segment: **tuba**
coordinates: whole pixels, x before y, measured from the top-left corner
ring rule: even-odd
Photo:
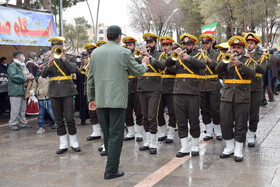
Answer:
[[[186,52],[186,49],[185,49],[180,52],[179,53],[175,52],[175,51],[171,53],[170,58],[174,61],[178,61],[180,57],[180,53],[181,54]]]

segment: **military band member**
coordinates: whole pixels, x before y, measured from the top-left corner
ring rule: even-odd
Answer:
[[[199,38],[201,42],[201,46],[204,51],[206,64],[206,68],[200,70],[200,106],[201,110],[202,120],[205,125],[206,131],[206,135],[203,140],[206,141],[213,139],[213,127],[216,137],[216,139],[220,141],[222,140],[222,137],[220,123],[220,93],[221,85],[219,80],[218,75],[215,70],[217,64],[217,60],[219,53],[212,49],[213,41],[214,43],[214,38],[210,35],[206,34],[202,34]]]
[[[159,103],[160,103],[161,93],[162,88],[161,83],[161,76],[160,71],[165,69],[165,64],[164,66],[165,58],[160,58],[162,53],[156,49],[156,47],[158,36],[151,33],[144,33],[143,38],[146,42],[147,51],[144,52],[145,56],[148,56],[150,60],[150,64],[148,66],[147,72],[138,78],[138,82],[137,89],[140,93],[140,97],[139,97],[142,110],[144,118],[143,122],[145,133],[144,144],[139,149],[140,151],[149,150],[151,154],[157,154],[157,128],[158,124],[157,119]]]
[[[99,40],[96,42],[96,46],[99,47],[100,47],[106,44],[107,42],[103,40]]]
[[[164,141],[164,139],[166,143],[172,143],[174,138],[174,133],[176,126],[176,119],[174,110],[173,99],[173,90],[175,77],[176,77],[174,72],[168,68],[166,67],[162,72],[161,70],[162,78],[162,95],[159,107],[158,120],[159,126],[158,141]],[[171,37],[167,36],[162,36],[159,40],[162,46],[163,54],[162,53],[162,58],[166,59],[170,56],[172,44],[174,41]],[[167,105],[168,111],[169,119],[168,126],[168,130],[167,128],[164,116],[164,110]]]
[[[50,78],[48,93],[51,103],[52,108],[56,122],[57,128],[57,134],[60,138],[60,144],[59,148],[56,153],[61,154],[67,151],[68,149],[67,134],[66,127],[64,123],[64,117],[66,122],[69,136],[70,140],[70,145],[72,149],[76,152],[80,152],[81,150],[78,144],[76,135],[77,131],[75,125],[73,102],[73,96],[77,94],[72,78],[71,74],[76,72],[75,56],[69,55],[64,52],[60,59],[56,59],[52,56],[49,57],[49,62],[45,64],[41,72],[41,77],[45,78],[49,76]],[[55,37],[50,39],[47,41],[51,42],[52,47],[57,46],[61,46],[63,49],[63,41],[66,39],[63,37]]]
[[[89,141],[101,139],[101,134],[100,123],[99,121],[97,111],[98,113],[98,109],[94,111],[90,110],[89,109],[90,122],[92,125],[93,130],[91,135],[87,137],[87,141]],[[93,50],[94,50],[98,47],[93,43],[87,43],[86,45],[85,43],[84,50],[85,48],[88,54],[88,57],[83,60],[83,67],[87,66],[87,65],[90,61],[90,56]],[[87,81],[85,81],[85,92],[86,90],[86,85]],[[87,93],[84,94],[87,95]],[[105,147],[104,150],[105,152]],[[87,70],[88,72],[88,69]]]
[[[197,44],[198,40],[195,36],[188,34],[183,34],[179,37],[182,42],[183,50],[186,50],[186,53],[180,54],[180,61],[175,61],[170,58],[168,58],[166,62],[166,66],[169,67],[176,65],[176,76],[173,93],[174,95],[174,104],[176,119],[178,126],[178,132],[181,144],[181,148],[176,155],[178,157],[183,157],[190,154],[190,150],[193,157],[199,155],[199,138],[200,134],[199,117],[199,94],[200,96],[199,84],[200,82],[198,78],[199,70],[205,68],[206,66],[205,60],[203,58],[203,54],[196,49],[195,48],[195,44]],[[192,137],[191,144],[191,151],[190,149],[188,137],[188,121],[190,125],[190,133]],[[179,52],[181,50],[179,48],[175,51]]]
[[[219,48],[218,49],[220,52],[221,53],[223,54],[227,52],[229,48],[228,42],[225,42],[217,45],[215,45],[215,48]]]
[[[137,86],[138,78],[134,76],[130,75],[129,74],[129,79],[128,86],[129,90],[128,94],[128,105],[126,111],[126,124],[128,131],[127,135],[124,137],[124,141],[132,140],[136,137],[136,141],[140,141],[144,140],[142,135],[143,129],[142,120],[143,116],[139,99],[139,94],[137,91]],[[132,37],[127,36],[122,39],[123,44],[124,43],[126,48],[130,49],[132,53],[135,51],[136,45],[137,40],[136,39]],[[136,120],[136,125],[134,126],[133,110],[135,112]],[[135,131],[134,129],[135,126]]]
[[[178,48],[183,48],[181,47],[183,46],[178,43],[174,41],[172,44],[172,49],[171,50],[173,51],[177,49]]]
[[[227,158],[234,154],[235,160],[237,162],[241,162],[243,159],[243,145],[246,140],[246,135],[250,104],[250,87],[251,81],[250,79],[255,77],[255,63],[249,58],[245,56],[244,50],[247,46],[247,42],[243,37],[239,36],[234,36],[227,42],[231,48],[231,52],[236,54],[229,63],[221,62],[216,66],[216,72],[220,74],[224,72],[224,84],[223,91],[221,97],[221,111],[221,122],[222,134],[224,141],[225,139],[226,146],[224,150],[220,156],[220,158]]]
[[[261,103],[262,96],[263,90],[263,75],[266,71],[267,61],[266,57],[260,49],[257,44],[258,44],[262,41],[261,40],[257,34],[253,33],[249,32],[251,33],[244,33],[244,37],[248,44],[246,56],[252,58],[255,63],[256,67],[256,73],[255,77],[251,78],[252,83],[251,84],[251,97],[250,110],[249,125],[249,129],[247,133],[247,137],[248,147],[255,147],[255,137],[259,120],[259,111]]]

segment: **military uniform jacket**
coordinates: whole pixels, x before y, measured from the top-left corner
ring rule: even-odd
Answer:
[[[194,49],[189,55],[189,59],[185,61],[174,61],[170,58],[169,57],[166,61],[166,66],[169,67],[173,66],[175,68],[176,76],[174,85],[173,94],[180,94],[195,95],[199,95],[200,93],[199,86],[200,82],[198,78],[199,71],[200,69],[204,69],[206,66],[205,61],[203,58],[202,54],[196,49]]]
[[[250,90],[251,92],[250,83],[250,79],[255,77],[255,64],[250,58],[243,56],[238,60],[242,63],[237,67],[233,67],[230,63],[226,64],[222,62],[219,63],[216,67],[216,72],[220,74],[224,72],[224,85],[221,97],[221,101],[239,103],[250,103]],[[232,81],[232,83],[227,83],[227,80]],[[240,79],[240,75],[241,76],[243,80]],[[246,83],[239,83],[241,82],[248,82]],[[238,71],[235,70],[237,69]]]
[[[211,48],[210,52],[206,55],[212,60],[211,63],[207,63],[207,59],[205,59],[206,64],[206,68],[202,69],[200,69],[199,74],[201,75],[200,78],[200,91],[203,92],[207,92],[218,91],[221,89],[222,85],[221,85],[219,80],[218,75],[215,70],[216,67],[218,63],[218,59],[219,53],[215,51]]]
[[[251,84],[251,91],[263,91],[263,80],[262,76],[265,72],[267,68],[266,68],[268,63],[267,58],[267,57],[258,47],[255,52],[252,58],[255,63],[256,71],[256,76],[252,78],[251,79],[252,83]]]
[[[162,82],[161,84],[162,79],[160,73],[160,71],[165,69],[165,63],[164,65],[165,59],[160,57],[162,53],[161,51],[154,50],[156,51],[151,52],[150,55],[152,58],[150,61],[150,63],[146,72],[146,73],[139,77],[138,78],[137,92],[161,92],[162,90]],[[154,74],[157,73],[159,74],[156,76],[149,76],[150,74]]]
[[[165,69],[161,72],[162,76],[162,94],[173,94],[173,90],[176,76],[176,72],[171,68],[173,67],[165,67]],[[166,61],[168,59],[168,55],[165,53],[164,52],[163,56]]]
[[[133,75],[129,75],[129,76],[128,84],[129,94],[132,93],[137,93],[137,89],[138,77],[132,76]],[[139,63],[140,64],[141,64],[141,60],[139,59],[135,59],[135,61]]]
[[[62,97],[73,96],[77,94],[77,91],[75,87],[72,79],[67,79],[69,80],[53,80],[49,82],[48,95],[50,97],[58,98]],[[71,76],[71,74],[76,72],[77,70],[75,63],[75,57],[71,55],[67,54],[66,53],[66,57],[65,61],[62,61],[62,59],[55,59],[55,61],[58,66],[65,74],[65,76]],[[64,76],[54,64],[53,62],[49,68],[47,63],[46,63],[43,68],[41,72],[41,75],[43,78],[50,77],[50,79],[53,77],[57,77]]]

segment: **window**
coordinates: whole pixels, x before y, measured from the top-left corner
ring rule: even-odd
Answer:
[[[99,34],[103,34],[104,32],[103,28],[102,30],[99,30]]]

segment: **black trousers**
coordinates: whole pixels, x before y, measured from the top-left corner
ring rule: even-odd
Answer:
[[[142,115],[141,107],[139,99],[139,93],[130,93],[128,96],[128,105],[126,111],[126,118],[125,123],[126,121],[126,126],[134,126],[133,110],[135,112],[136,120],[136,124],[138,125],[142,125],[143,113]]]
[[[250,104],[248,103],[243,103],[225,102],[221,101],[221,127],[223,139],[228,140],[235,138],[234,139],[239,142],[244,142],[246,141],[247,123],[248,121]],[[233,126],[235,130],[233,133]]]
[[[113,108],[100,108],[98,109],[100,116],[100,117],[102,124],[102,129],[104,137],[104,143],[107,154],[106,172],[118,172],[118,170],[120,159],[121,151],[123,143],[124,131],[125,113],[125,109]]]
[[[174,105],[176,117],[176,119],[178,126],[178,132],[179,138],[184,138],[188,136],[188,121],[190,125],[190,134],[191,134],[193,138],[197,138],[200,136],[199,115],[199,103],[200,103],[199,99],[200,99],[198,95],[185,95],[183,94],[181,95],[177,94],[179,95],[174,95]]]
[[[5,111],[5,107],[8,100],[8,92],[4,92],[0,93],[0,114],[4,113]]]
[[[68,134],[71,135],[75,135],[77,132],[75,124],[73,102],[73,96],[67,96],[69,97],[54,98],[50,98],[51,102],[51,106],[53,111],[54,117],[56,121],[57,127],[57,135],[60,136],[67,134],[65,125],[64,121],[64,117],[65,118],[68,130]]]
[[[201,92],[200,95],[200,106],[201,110],[202,120],[204,124],[208,124],[212,122],[213,120],[213,124],[218,125],[220,124],[220,91],[218,90],[219,91],[207,92]]]
[[[169,121],[168,125],[174,128],[176,127],[176,118],[174,108],[174,101],[173,94],[162,94],[162,95],[159,108],[158,117],[159,126],[162,126],[166,124],[164,116],[164,110],[167,105],[168,108]]]
[[[149,132],[153,134],[157,133],[157,129],[158,123],[157,118],[158,120],[158,111],[160,102],[161,94],[160,92],[142,92],[139,97],[141,106],[143,113],[144,118],[143,121],[144,128],[146,132]]]
[[[262,96],[262,91],[252,91],[251,94],[250,112],[249,123],[249,130],[253,132],[256,132],[258,123],[259,121],[259,113],[260,107]]]
[[[94,125],[99,123],[101,126],[101,122],[99,112],[97,108],[95,111],[89,110],[90,121],[91,125]]]

